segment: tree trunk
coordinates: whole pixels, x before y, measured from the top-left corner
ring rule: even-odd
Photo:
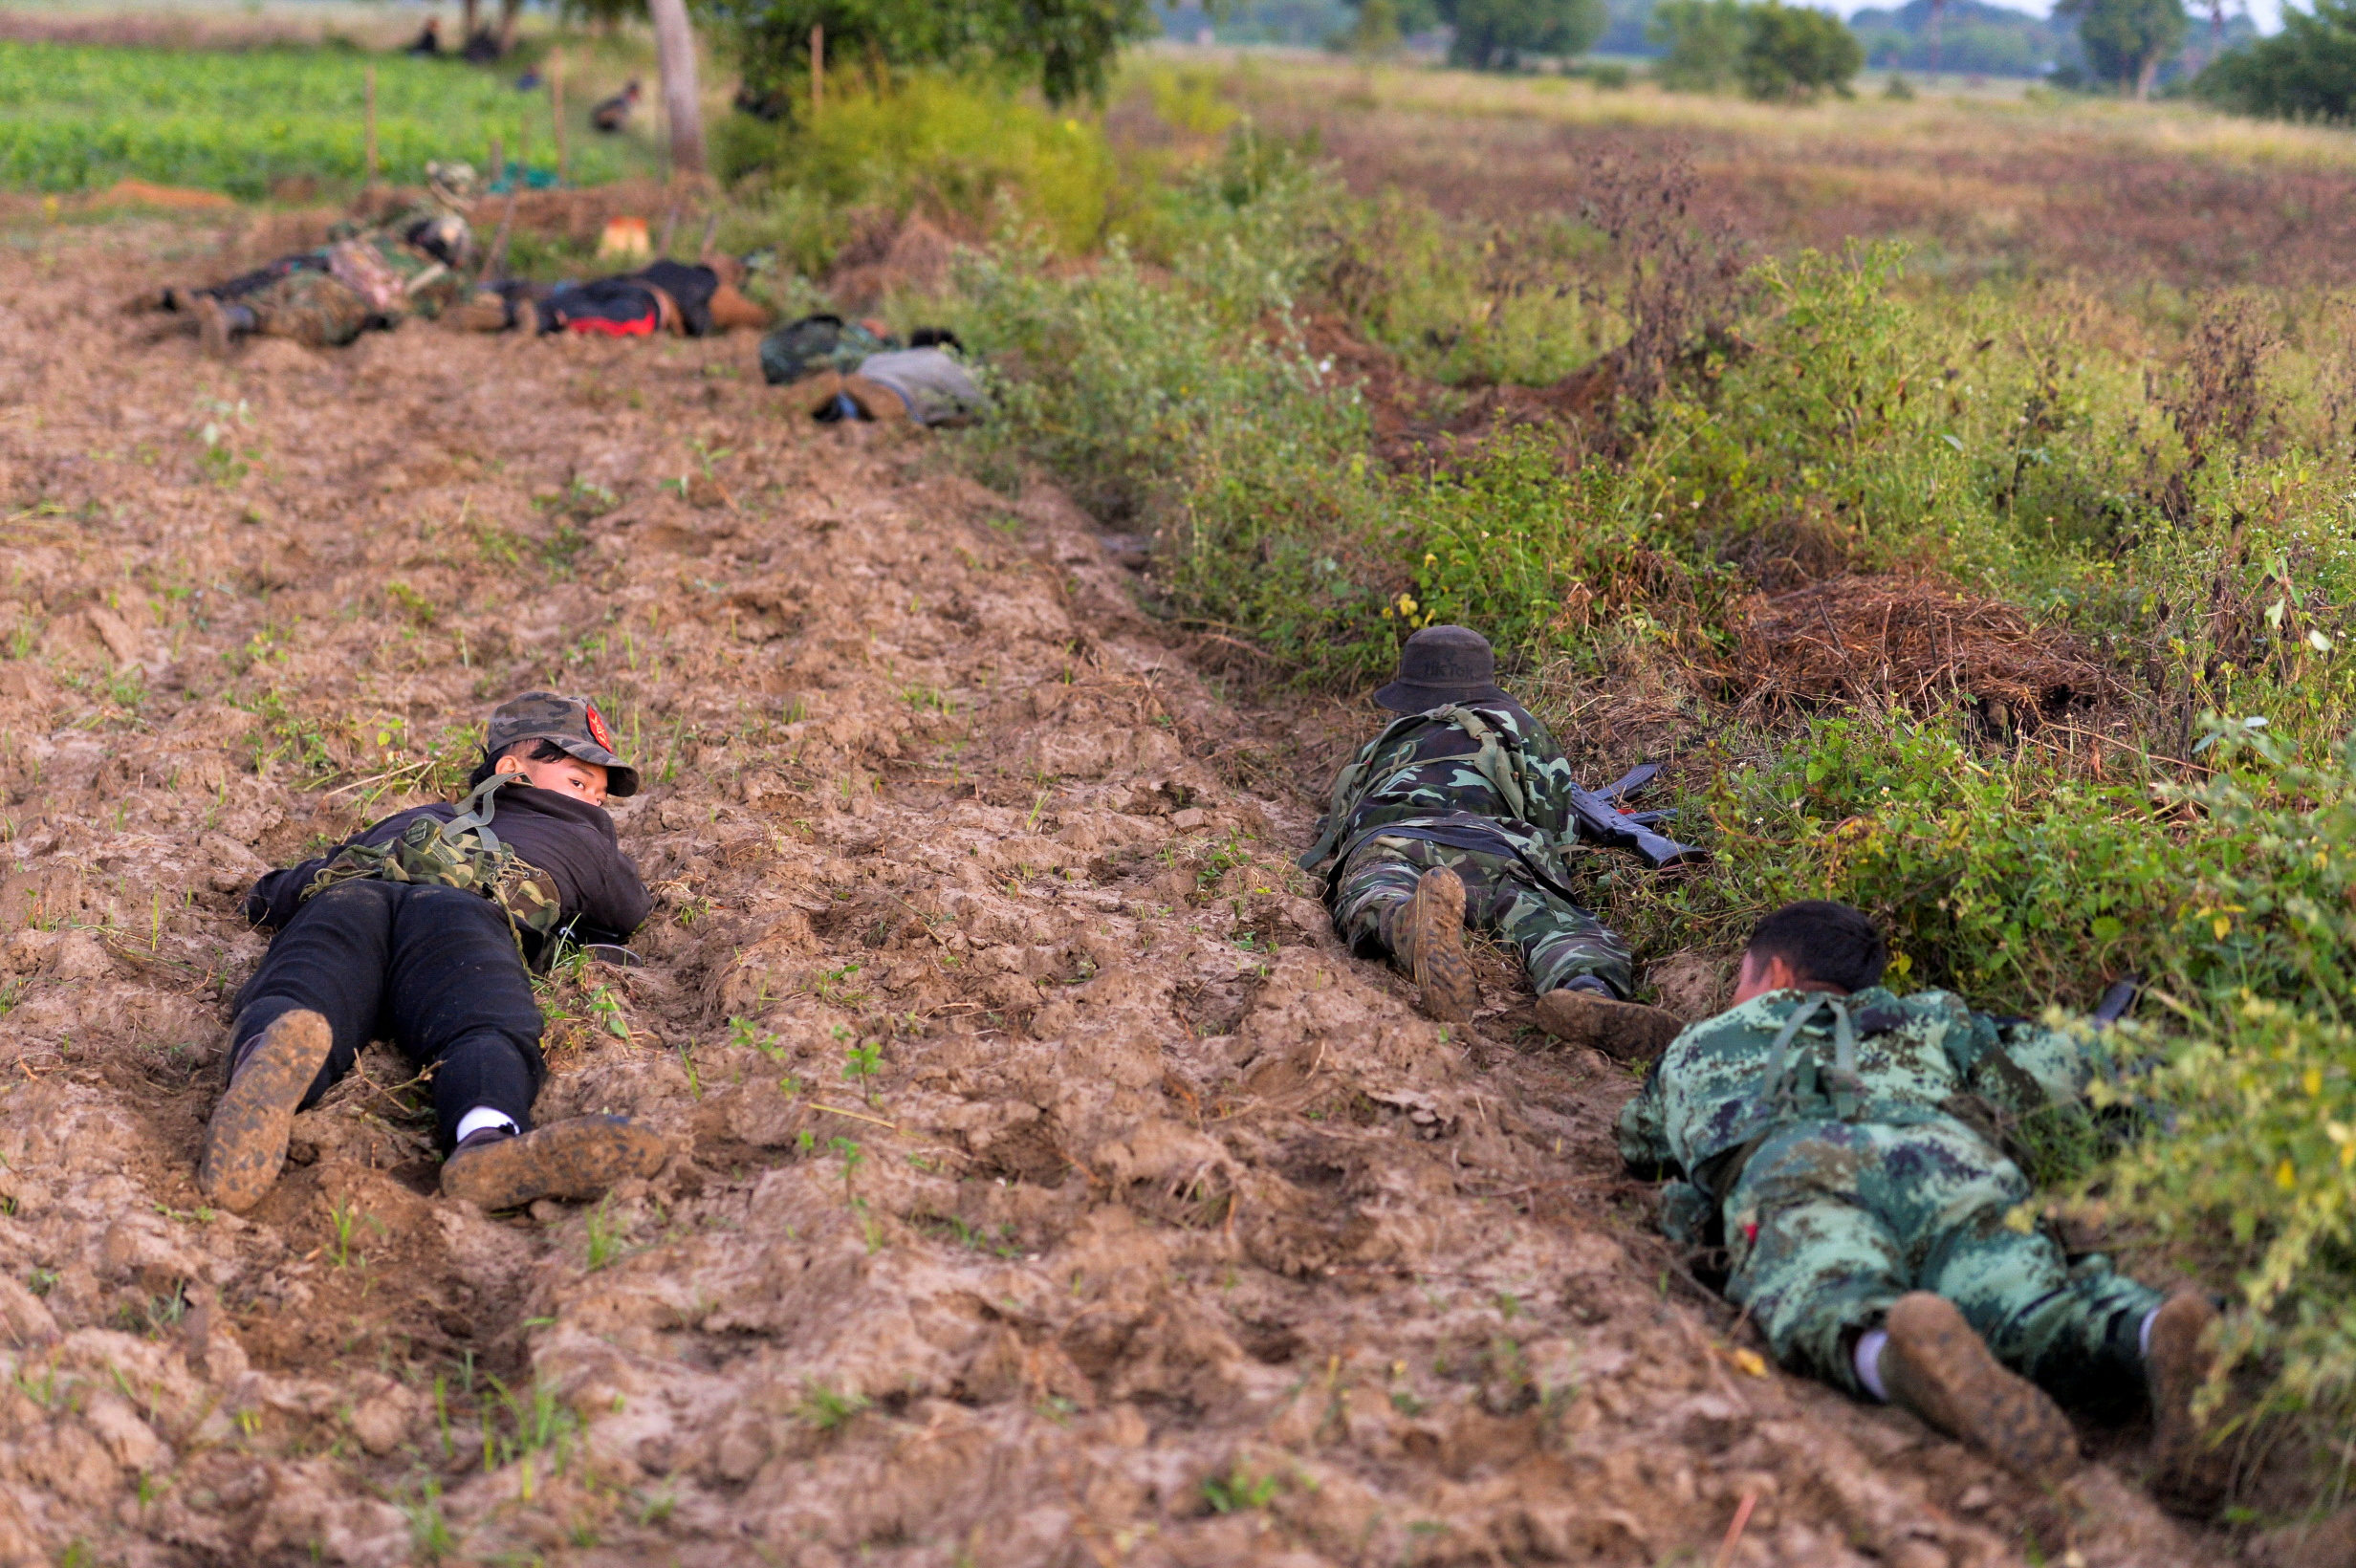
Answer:
[[[658,70],[669,135],[671,172],[674,178],[700,179],[706,172],[707,163],[697,83],[694,39],[684,0],[647,0],[658,50]]]
[[[472,38],[478,27],[480,0],[462,0],[461,13],[460,45],[461,49]]]
[[[514,45],[514,36],[519,15],[524,0],[501,0],[501,12],[498,35],[498,47],[500,54],[504,56],[512,53]]]

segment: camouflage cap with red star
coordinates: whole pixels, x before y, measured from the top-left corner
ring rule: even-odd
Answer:
[[[519,742],[546,738],[572,756],[607,769],[607,794],[614,797],[626,797],[638,792],[638,773],[614,753],[612,735],[607,724],[591,700],[536,690],[511,699],[492,711],[486,738],[487,753],[495,758]]]

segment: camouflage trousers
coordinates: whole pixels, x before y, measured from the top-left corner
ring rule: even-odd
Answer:
[[[1467,886],[1467,925],[1494,933],[1518,947],[1534,990],[1541,994],[1582,975],[1592,975],[1609,986],[1614,996],[1626,997],[1633,988],[1630,948],[1593,915],[1539,884],[1516,857],[1378,833],[1350,851],[1337,876],[1333,905],[1336,929],[1363,956],[1387,950],[1380,926],[1384,911],[1410,898],[1424,870],[1439,866],[1453,868]]]
[[[259,334],[284,337],[312,347],[337,347],[355,341],[376,318],[376,314],[360,295],[337,278],[316,271],[298,271],[273,280],[235,301],[253,310]]]
[[[2068,1265],[2057,1242],[2040,1228],[2019,1229],[2007,1218],[2032,1192],[2019,1168],[1961,1124],[1943,1121],[1909,1126],[1832,1122],[1802,1122],[1772,1132],[1748,1162],[1723,1206],[1732,1270],[1726,1293],[1760,1324],[1778,1361],[1861,1396],[1846,1335],[1876,1325],[1900,1294],[1931,1291],[1953,1302],[1997,1358],[2066,1403],[2083,1404],[2114,1392],[2139,1373],[2136,1336],[2144,1313],[2161,1303],[2160,1294],[2113,1272],[2100,1255]]]

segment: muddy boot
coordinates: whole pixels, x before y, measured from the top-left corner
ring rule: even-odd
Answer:
[[[1384,944],[1415,984],[1423,1009],[1430,1016],[1445,1022],[1469,1019],[1479,1000],[1477,986],[1464,943],[1466,891],[1458,874],[1445,866],[1425,870],[1411,898],[1385,910],[1380,926]]]
[[[482,295],[448,310],[442,319],[452,330],[481,333],[498,333],[508,331],[513,324],[513,314],[504,300],[494,295]]]
[[[210,1204],[242,1214],[265,1196],[283,1166],[292,1119],[329,1053],[334,1039],[329,1022],[316,1011],[296,1010],[281,1014],[249,1043],[233,1070],[231,1082],[213,1111],[199,1174],[199,1187]]]
[[[907,422],[909,416],[908,406],[899,394],[878,382],[854,373],[840,377],[840,390],[864,420],[879,423]]]
[[[2204,1441],[2192,1412],[2192,1399],[2212,1371],[2213,1353],[2202,1341],[2218,1315],[2206,1296],[2194,1290],[2172,1296],[2152,1318],[2145,1367],[2154,1424],[2153,1452],[2158,1464],[2152,1486],[2171,1506],[2206,1514],[2223,1498],[2231,1477],[2226,1456]]]
[[[581,1201],[600,1196],[616,1182],[629,1176],[651,1176],[668,1157],[668,1146],[659,1135],[622,1117],[589,1116],[556,1122],[519,1136],[503,1128],[481,1128],[462,1143],[444,1165],[440,1183],[442,1193],[491,1209],[513,1209],[546,1196]]]
[[[1658,1055],[1684,1027],[1675,1016],[1660,1009],[1616,999],[1603,991],[1565,986],[1539,996],[1536,1010],[1538,1023],[1549,1034],[1576,1045],[1591,1047],[1619,1061],[1647,1060]]]
[[[2058,1405],[2038,1385],[2001,1366],[1953,1303],[1931,1293],[1913,1292],[1899,1298],[1883,1324],[1888,1337],[1878,1366],[1891,1403],[1912,1413],[1930,1426],[1976,1448],[2019,1478],[2037,1483],[2058,1483],[2075,1472],[2080,1463],[2076,1433]]]
[[[257,331],[258,320],[250,307],[226,303],[208,294],[198,296],[193,303],[202,347],[209,357],[225,360],[232,356],[236,338]]]

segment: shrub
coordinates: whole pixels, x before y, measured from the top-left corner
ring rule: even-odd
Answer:
[[[1454,30],[1449,56],[1451,63],[1479,70],[1516,70],[1530,56],[1577,54],[1600,37],[1608,20],[1604,0],[1439,0],[1439,11]]]
[[[1847,96],[1849,81],[1864,65],[1864,48],[1844,22],[1837,16],[1803,6],[1785,6],[1778,0],[1764,0],[1747,11],[1747,34],[1735,68],[1747,93],[1759,99],[1807,100],[1827,90]]]
[[[829,98],[826,113],[814,126],[734,116],[717,128],[716,162],[724,178],[752,181],[755,195],[765,186],[773,203],[782,192],[798,192],[836,222],[850,207],[880,205],[902,212],[920,207],[979,223],[993,222],[1005,204],[1066,253],[1084,251],[1102,241],[1119,184],[1113,158],[1097,125],[1027,104],[984,82],[923,74],[881,92],[859,90]]]
[[[2193,94],[2218,105],[2253,115],[2343,122],[2356,115],[2356,0],[2316,0],[2311,12],[2286,7],[2280,33],[2247,43],[2212,62],[2192,84]]]
[[[1647,38],[1666,47],[1666,54],[1653,68],[1654,78],[1666,87],[1678,90],[1717,91],[1734,79],[1750,32],[1743,0],[1657,0],[1646,28]]]

